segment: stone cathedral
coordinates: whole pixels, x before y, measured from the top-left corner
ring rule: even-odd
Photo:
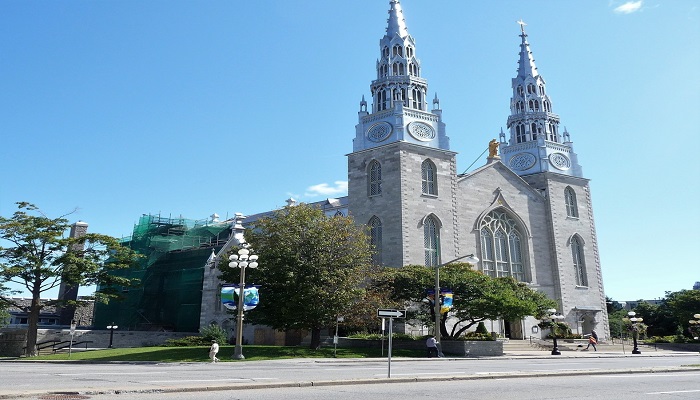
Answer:
[[[451,149],[437,95],[429,100],[428,82],[423,73],[414,39],[409,33],[399,0],[390,0],[386,33],[380,41],[375,78],[370,84],[371,103],[362,98],[351,152],[348,156],[348,197],[317,203],[330,215],[338,213],[352,216],[357,223],[369,225],[371,239],[377,250],[376,262],[389,266],[416,264],[433,266],[473,253],[481,260],[476,268],[493,277],[511,276],[557,301],[558,309],[574,332],[588,333],[594,328],[603,340],[609,336],[604,294],[589,182],[584,176],[568,132],[560,130],[560,120],[547,93],[545,81],[535,65],[524,23],[520,21],[520,45],[517,74],[513,79],[509,114],[504,103],[504,116],[507,120],[507,133],[501,130],[499,139],[491,140],[486,164],[468,173],[457,174],[456,153]],[[537,326],[538,321],[531,317],[517,321],[492,321],[490,329],[513,339],[542,335]],[[225,314],[206,304],[214,298],[217,285],[213,273],[205,272],[201,324],[224,323]],[[484,145],[492,138],[484,137]]]

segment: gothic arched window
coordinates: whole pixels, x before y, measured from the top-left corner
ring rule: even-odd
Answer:
[[[424,241],[425,263],[426,266],[437,266],[439,263],[439,224],[434,216],[428,216],[424,222]]]
[[[521,143],[526,141],[526,138],[525,125],[521,123],[517,125],[516,126],[516,141],[517,143]]]
[[[494,210],[485,216],[480,225],[481,252],[482,258],[481,267],[484,274],[494,277],[510,276],[519,281],[527,281],[523,250],[525,239],[516,221],[501,210]]]
[[[567,187],[564,192],[565,198],[567,217],[578,218],[579,216],[577,204],[576,195],[574,191],[571,187]]]
[[[382,193],[382,178],[381,165],[378,161],[374,160],[370,164],[368,168],[368,196],[373,196],[378,195]]]
[[[437,189],[437,176],[436,167],[434,163],[429,160],[425,160],[422,164],[421,168],[422,174],[422,194],[436,195],[438,194]]]
[[[578,236],[574,236],[571,240],[571,246],[573,263],[577,286],[588,286],[586,269],[583,248],[583,244]]]
[[[382,225],[381,221],[377,216],[373,216],[369,221],[368,225],[369,227],[369,234],[370,244],[373,250],[372,259],[375,264],[381,264],[382,246]]]

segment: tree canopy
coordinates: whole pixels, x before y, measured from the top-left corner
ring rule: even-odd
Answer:
[[[112,275],[111,271],[130,267],[137,257],[129,248],[121,246],[117,239],[102,234],[89,233],[77,238],[65,237],[70,225],[65,215],[54,218],[47,217],[36,205],[25,202],[19,202],[17,211],[9,218],[0,215],[0,285],[10,282],[23,286],[32,296],[31,304],[28,308],[16,303],[6,293],[0,294],[0,303],[12,305],[25,310],[29,315],[28,321],[27,350],[28,355],[34,355],[38,322],[41,309],[47,306],[63,306],[70,305],[60,299],[41,302],[41,294],[58,286],[63,281],[72,286],[79,285],[100,285],[101,289],[96,292],[94,297],[99,301],[106,301],[117,296],[117,287],[132,285],[129,279]]]
[[[441,316],[440,332],[442,337],[457,338],[463,334],[470,328],[482,321],[502,318],[508,320],[516,320],[530,315],[535,316],[542,315],[546,309],[555,307],[556,303],[546,297],[543,293],[532,290],[526,284],[516,281],[512,278],[493,278],[471,269],[471,265],[466,263],[455,263],[440,268],[440,284],[442,288],[450,288],[453,293],[453,308]],[[404,301],[418,306],[411,310],[410,317],[426,325],[430,325],[434,319],[434,312],[431,303],[427,301],[427,290],[434,288],[434,269],[423,266],[412,265],[396,269],[387,269],[387,274],[378,285],[392,292],[392,299]],[[450,316],[455,323],[448,332],[445,320]]]
[[[319,209],[303,204],[294,206],[289,206],[275,212],[273,216],[255,221],[245,234],[246,239],[259,257],[259,268],[246,271],[246,283],[261,285],[259,306],[245,318],[254,324],[264,324],[279,330],[298,329],[307,329],[312,331],[311,348],[320,346],[320,329],[334,325],[337,317],[348,313],[363,295],[361,287],[370,268],[371,260],[371,247],[363,229],[354,224],[351,218],[340,216],[328,217]],[[238,271],[223,269],[222,280],[237,283]]]
[[[648,336],[677,336],[680,340],[684,336],[688,338],[692,336],[689,330],[690,325],[689,320],[693,319],[694,314],[700,313],[700,290],[682,290],[674,292],[667,291],[659,304],[654,304],[639,299],[633,310],[637,317],[641,317],[647,327],[646,332]],[[611,332],[615,336],[622,335],[629,327],[628,313],[630,309],[622,309],[609,315]]]

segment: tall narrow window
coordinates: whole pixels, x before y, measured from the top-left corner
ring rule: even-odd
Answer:
[[[588,286],[584,255],[583,250],[583,246],[580,240],[577,236],[574,236],[571,241],[571,246],[574,269],[576,280],[576,286]]]
[[[485,229],[481,229],[481,240],[482,256],[482,260],[481,264],[483,273],[491,277],[495,277],[495,273],[493,245],[493,236],[489,230],[484,228]]]
[[[373,250],[372,259],[375,264],[380,265],[382,256],[382,225],[381,221],[377,216],[373,216],[370,220],[368,224],[369,228],[369,234],[370,244]]]
[[[576,198],[576,195],[574,191],[571,187],[567,187],[564,192],[565,196],[566,209],[568,217],[577,218],[579,217]]]
[[[526,141],[526,132],[525,125],[521,123],[517,125],[516,126],[516,139],[517,143],[521,143]]]
[[[368,195],[373,196],[378,195],[382,193],[382,178],[381,165],[378,161],[374,160],[370,164],[368,170]]]
[[[439,241],[439,234],[438,223],[433,216],[425,218],[424,227],[424,236],[425,266],[437,266],[439,263],[439,255],[438,251]]]
[[[434,164],[429,160],[425,160],[422,164],[422,194],[437,195],[437,189],[436,168]]]
[[[527,281],[528,277],[525,271],[525,260],[523,252],[523,235],[517,222],[501,210],[494,210],[484,217],[480,225],[481,253],[482,258],[481,267],[484,274],[494,277],[501,277],[510,276],[519,281]]]

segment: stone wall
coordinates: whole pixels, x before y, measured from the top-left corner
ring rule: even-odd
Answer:
[[[115,348],[155,346],[164,344],[167,339],[198,335],[198,333],[176,332],[130,331],[123,331],[115,330],[113,336],[112,343]],[[23,354],[26,343],[26,330],[18,329],[5,329],[0,332],[0,356],[10,356],[15,357]],[[108,348],[110,339],[110,331],[104,330],[76,330],[73,340],[75,348]],[[70,341],[70,329],[38,329],[37,334],[37,343],[49,341]],[[77,344],[81,342],[89,342],[87,343]]]
[[[443,353],[454,356],[463,357],[503,356],[503,341],[450,341],[444,340],[440,343]],[[361,339],[339,338],[337,348],[381,348],[382,344],[382,340],[367,340]],[[425,342],[421,340],[392,340],[392,349],[402,349],[425,350],[427,355],[427,350]],[[333,347],[333,341],[332,337],[327,337],[322,340],[322,347]],[[388,340],[384,340],[384,347],[388,346]],[[308,342],[302,344],[308,345]]]

